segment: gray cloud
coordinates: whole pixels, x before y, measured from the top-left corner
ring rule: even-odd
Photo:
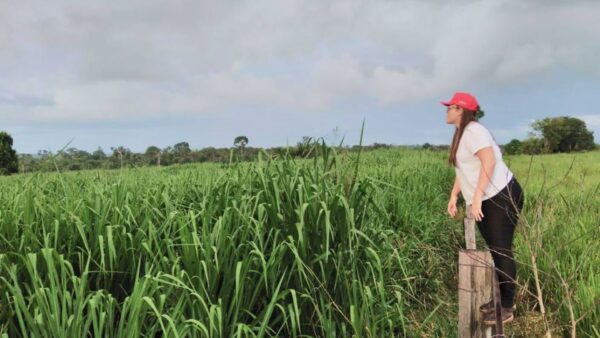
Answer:
[[[600,54],[600,5],[597,1],[557,2],[511,0],[403,2],[355,0],[333,1],[181,1],[173,2],[132,0],[124,2],[63,2],[0,2],[0,73],[0,115],[10,121],[98,121],[198,113],[210,113],[252,105],[311,111],[325,111],[351,98],[362,97],[373,99],[383,106],[443,97],[456,88],[474,88],[479,85],[501,85],[560,67],[600,76],[596,55]]]

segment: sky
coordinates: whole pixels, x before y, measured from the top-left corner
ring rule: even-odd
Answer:
[[[40,150],[56,151],[68,146],[90,151],[122,145],[138,152],[151,145],[165,147],[185,140],[194,149],[231,146],[236,135],[248,136],[249,146],[266,147],[296,144],[303,136],[322,137],[329,142],[357,145],[364,120],[364,143],[411,144],[449,144],[455,127],[445,123],[445,108],[439,102],[450,98],[455,91],[473,92],[487,116],[480,120],[500,143],[527,138],[532,122],[540,118],[566,115],[581,118],[594,133],[596,143],[600,143],[600,110],[595,100],[600,96],[600,1],[509,0],[475,1],[280,0],[182,1],[128,0],[118,1],[22,1],[0,0],[0,129],[11,133],[18,153],[35,153]]]

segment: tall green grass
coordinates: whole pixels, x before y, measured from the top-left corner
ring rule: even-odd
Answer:
[[[456,336],[456,272],[457,250],[462,244],[462,225],[444,214],[453,173],[444,163],[445,154],[427,151],[385,150],[363,153],[357,167],[356,154],[339,153],[323,145],[314,149],[318,156],[307,161],[286,157],[273,159],[264,153],[257,162],[222,166],[211,164],[110,171],[21,175],[0,179],[0,332],[12,336],[67,337],[126,337],[162,335],[177,337],[325,337]],[[543,251],[537,250],[545,300],[552,315],[551,321],[568,329],[570,313],[566,298],[581,318],[577,323],[578,333],[592,336],[600,316],[597,301],[599,292],[597,231],[599,204],[590,180],[597,154],[581,155],[593,167],[568,174],[582,187],[571,197],[572,188],[544,191],[537,168],[526,188],[525,232],[542,231]],[[528,157],[510,159],[521,182],[528,168]],[[519,279],[525,290],[532,287],[530,268],[520,264]],[[517,238],[517,259],[527,260],[529,253],[521,242],[525,234]],[[535,299],[526,292],[522,303],[535,309]],[[562,167],[550,170],[550,179],[563,178]],[[588,173],[583,184],[577,175],[587,169]],[[592,176],[591,181],[600,184],[598,176]]]

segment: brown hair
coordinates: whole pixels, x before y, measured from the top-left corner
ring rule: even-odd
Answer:
[[[448,163],[456,167],[456,155],[458,146],[464,132],[466,125],[472,121],[477,121],[477,117],[476,114],[480,109],[479,105],[475,110],[471,110],[463,108],[463,112],[459,126],[456,129],[451,143],[449,156]]]

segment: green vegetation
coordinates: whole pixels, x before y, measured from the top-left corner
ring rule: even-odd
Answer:
[[[508,154],[528,154],[557,153],[587,150],[592,150],[596,148],[594,141],[593,132],[588,130],[585,122],[577,118],[566,116],[559,116],[561,117],[547,118],[535,121],[532,125],[533,132],[529,138],[521,142],[520,140],[514,139],[504,146]]]
[[[433,150],[383,149],[367,152],[352,152],[312,145],[308,161],[282,155],[272,160],[266,152],[253,162],[186,164],[177,166],[53,173],[34,173],[0,178],[0,329],[6,336],[77,337],[193,336],[204,337],[325,337],[456,336],[457,307],[457,250],[463,244],[461,219],[452,219],[444,213],[454,174],[446,164],[447,153]],[[579,336],[595,336],[600,330],[600,245],[599,152],[571,154],[507,157],[507,162],[525,189],[526,203],[515,246],[520,288],[517,315],[524,322],[530,313],[539,311],[535,266],[547,317],[542,323],[558,334],[569,333],[573,316]]]
[[[247,145],[249,141],[247,137],[245,136],[237,136],[234,140],[234,146],[240,149],[242,149]]]
[[[311,151],[314,138],[306,136],[294,145],[283,147],[263,148],[248,147],[249,141],[247,136],[239,135],[233,141],[233,148],[219,148],[209,147],[201,149],[192,149],[189,143],[184,141],[162,149],[151,144],[143,153],[136,153],[124,146],[111,147],[111,153],[107,154],[100,148],[90,153],[73,147],[63,149],[54,153],[44,150],[34,154],[20,154],[17,167],[17,159],[9,156],[5,156],[2,149],[9,149],[10,146],[0,146],[0,171],[4,162],[11,163],[11,170],[4,173],[16,172],[16,167],[22,173],[34,172],[69,171],[97,169],[139,168],[145,166],[167,166],[175,164],[214,162],[216,163],[243,162],[255,161],[262,150],[274,155],[302,158],[316,156]],[[594,142],[593,132],[589,131],[583,121],[572,117],[565,116],[553,118],[547,118],[535,121],[532,125],[531,137],[522,141],[514,139],[501,147],[507,155],[527,154],[531,155],[583,151],[600,149]],[[395,146],[386,144],[375,143],[364,147],[354,146],[337,147],[345,151],[372,150],[383,148],[439,150],[447,150],[449,145],[431,145],[433,144]],[[484,116],[484,111],[480,110],[476,113],[479,118]],[[0,136],[0,145],[7,142]],[[12,146],[12,137],[9,142]]]
[[[13,139],[8,133],[4,132],[0,132],[0,175],[5,175],[17,172],[18,168],[18,158],[14,149],[12,148],[13,144]]]
[[[239,136],[234,139],[234,148],[219,148],[209,147],[201,149],[191,149],[189,143],[184,141],[162,149],[153,145],[148,147],[144,153],[136,153],[125,146],[111,147],[111,153],[107,154],[100,147],[92,153],[72,147],[67,147],[54,153],[46,150],[40,151],[36,154],[19,154],[19,172],[23,173],[38,172],[71,171],[97,169],[139,168],[145,166],[167,166],[177,164],[213,162],[218,163],[228,163],[233,160],[237,162],[247,161],[255,161],[262,150],[267,151],[271,154],[278,156],[289,156],[303,158],[316,156],[310,151],[315,140],[311,137],[304,136],[301,141],[294,145],[283,147],[275,147],[264,149],[260,148],[248,147],[248,138],[244,136]],[[369,146],[361,147],[365,150],[392,147],[389,145],[376,143]],[[345,150],[358,151],[358,146],[345,146]],[[415,148],[421,146],[399,146],[403,148]]]

